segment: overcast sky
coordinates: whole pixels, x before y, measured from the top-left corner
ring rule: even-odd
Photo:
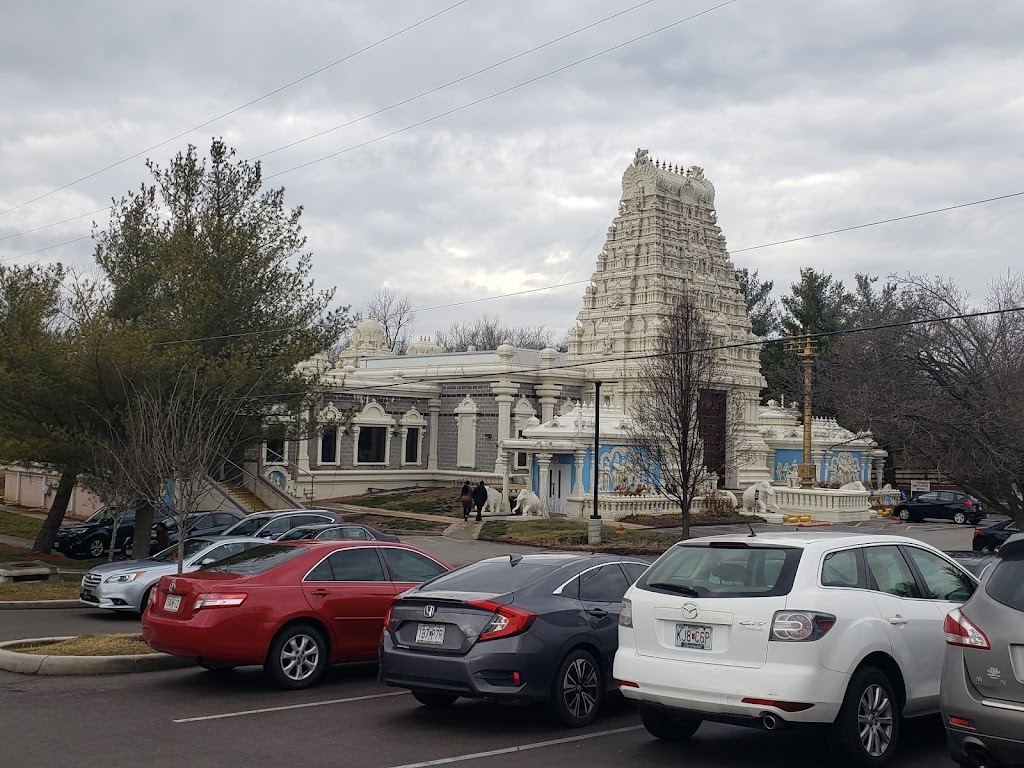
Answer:
[[[262,159],[269,184],[285,185],[287,202],[305,207],[304,222],[318,285],[336,285],[338,302],[356,306],[381,285],[409,294],[419,308],[590,278],[620,194],[621,175],[639,146],[673,163],[702,166],[717,188],[718,219],[732,250],[1024,190],[1024,4],[1018,0],[740,0],[508,93],[390,137],[377,139],[714,7],[723,0],[657,0],[479,76]],[[8,209],[175,136],[451,6],[456,0],[358,0],[225,3],[187,0],[164,4],[68,1],[5,4],[0,34],[0,210]],[[260,102],[109,170],[0,217],[0,258],[21,262],[45,260],[92,268],[90,240],[22,256],[90,233],[91,220],[106,224],[105,212],[16,238],[8,236],[102,208],[146,179],[144,157],[163,162],[192,142],[206,151],[212,136],[223,136],[244,159],[254,157],[394,104],[635,6],[642,0],[468,0],[430,21]],[[735,254],[733,260],[786,287],[805,265],[851,280],[854,273],[925,272],[953,277],[981,297],[989,280],[1019,266],[1024,196],[865,230]],[[487,311],[511,323],[546,324],[560,336],[573,322],[583,285],[460,307],[419,312],[415,331],[424,334]],[[339,152],[344,153],[293,171],[294,167]]]

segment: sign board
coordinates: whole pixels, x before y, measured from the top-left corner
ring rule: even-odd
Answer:
[[[930,481],[926,480],[911,480],[910,487],[911,493],[925,493],[930,492]]]

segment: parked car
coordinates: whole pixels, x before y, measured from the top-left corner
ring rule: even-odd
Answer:
[[[97,566],[86,573],[80,586],[80,602],[95,607],[124,612],[143,612],[149,600],[151,590],[162,575],[177,574],[178,549],[176,544],[146,559],[113,562]],[[211,563],[263,543],[263,540],[247,537],[226,537],[205,536],[188,538],[184,543],[184,572],[195,571],[202,565]]]
[[[304,689],[320,680],[329,663],[375,661],[388,607],[397,595],[418,584],[450,570],[446,564],[410,546],[391,542],[305,541],[268,542],[183,576],[165,576],[159,581],[142,621],[143,638],[154,650],[194,659],[208,669],[260,664],[281,688]]]
[[[687,741],[705,720],[772,730],[803,724],[825,725],[836,758],[849,765],[879,767],[889,762],[898,742],[901,719],[937,711],[944,641],[941,625],[946,613],[968,599],[978,586],[975,578],[944,553],[907,537],[806,532],[698,538],[674,545],[627,591],[620,615],[619,645],[613,671],[623,695],[638,702],[643,724],[654,737],[674,741]]]
[[[979,500],[968,494],[956,491],[935,491],[921,494],[913,498],[901,502],[893,511],[903,521],[917,522],[927,519],[951,520],[958,524],[976,524],[986,517],[984,506]]]
[[[944,628],[947,643],[941,685],[941,707],[950,755],[960,766],[1007,766],[1024,764],[1024,736],[1020,730],[1024,712],[1024,647],[1019,643],[1024,634],[1024,536],[1015,535],[1002,546],[992,567],[983,574],[981,586],[967,602],[946,617]]]
[[[358,524],[347,523],[342,525],[332,524],[322,524],[298,526],[276,537],[276,541],[287,541],[307,539],[326,540],[354,540],[400,542],[399,536],[388,533],[382,532],[372,527]]]
[[[335,524],[345,522],[341,516],[327,510],[277,510],[248,515],[223,531],[223,535],[236,535],[253,536],[266,539],[272,539],[296,527],[315,524]]]
[[[219,535],[246,516],[236,510],[220,509],[206,512],[200,512],[189,516],[186,522],[186,537],[198,537]],[[172,519],[167,524],[169,538],[172,543],[177,542],[179,535],[176,521]]]
[[[594,719],[605,695],[615,689],[611,666],[618,642],[618,619],[621,600],[630,584],[645,571],[649,563],[615,556],[566,553],[513,555],[485,560],[444,575],[407,592],[391,607],[382,640],[379,678],[388,685],[410,689],[420,704],[445,707],[461,697],[546,702],[553,716],[567,727],[583,727]]]
[[[134,534],[136,510],[132,509],[126,511],[120,519],[116,532],[113,530],[117,509],[110,506],[104,506],[84,521],[60,526],[54,544],[55,550],[69,557],[76,558],[99,558],[105,554],[113,542],[113,547],[125,556],[130,555],[131,543]],[[154,523],[162,521],[167,523],[168,519],[158,511],[154,515]]]
[[[1019,532],[1018,524],[1013,519],[1008,519],[993,525],[979,529],[975,529],[972,542],[972,547],[975,552],[996,551],[1011,536]]]

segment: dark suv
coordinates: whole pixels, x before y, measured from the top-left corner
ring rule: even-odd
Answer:
[[[951,520],[958,524],[976,524],[986,516],[983,506],[979,500],[963,492],[955,491],[934,491],[925,493],[900,503],[894,510],[894,514],[904,521],[917,522],[927,518],[934,519]]]
[[[84,521],[61,526],[58,531],[54,546],[55,550],[69,557],[101,558],[111,545],[125,555],[129,553],[134,530],[136,509],[129,509],[121,518],[115,534],[113,530],[116,511],[114,507],[104,506]],[[170,522],[158,511],[154,516],[154,524],[161,521]]]

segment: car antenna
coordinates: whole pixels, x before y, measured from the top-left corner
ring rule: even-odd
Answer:
[[[759,498],[759,489],[755,487],[753,509],[756,514],[757,511],[758,504]],[[745,521],[750,532],[748,538],[757,536],[748,517]]]
[[[517,565],[518,563],[522,561],[523,557],[521,554],[510,553],[509,557],[510,559],[510,566],[513,567]]]

